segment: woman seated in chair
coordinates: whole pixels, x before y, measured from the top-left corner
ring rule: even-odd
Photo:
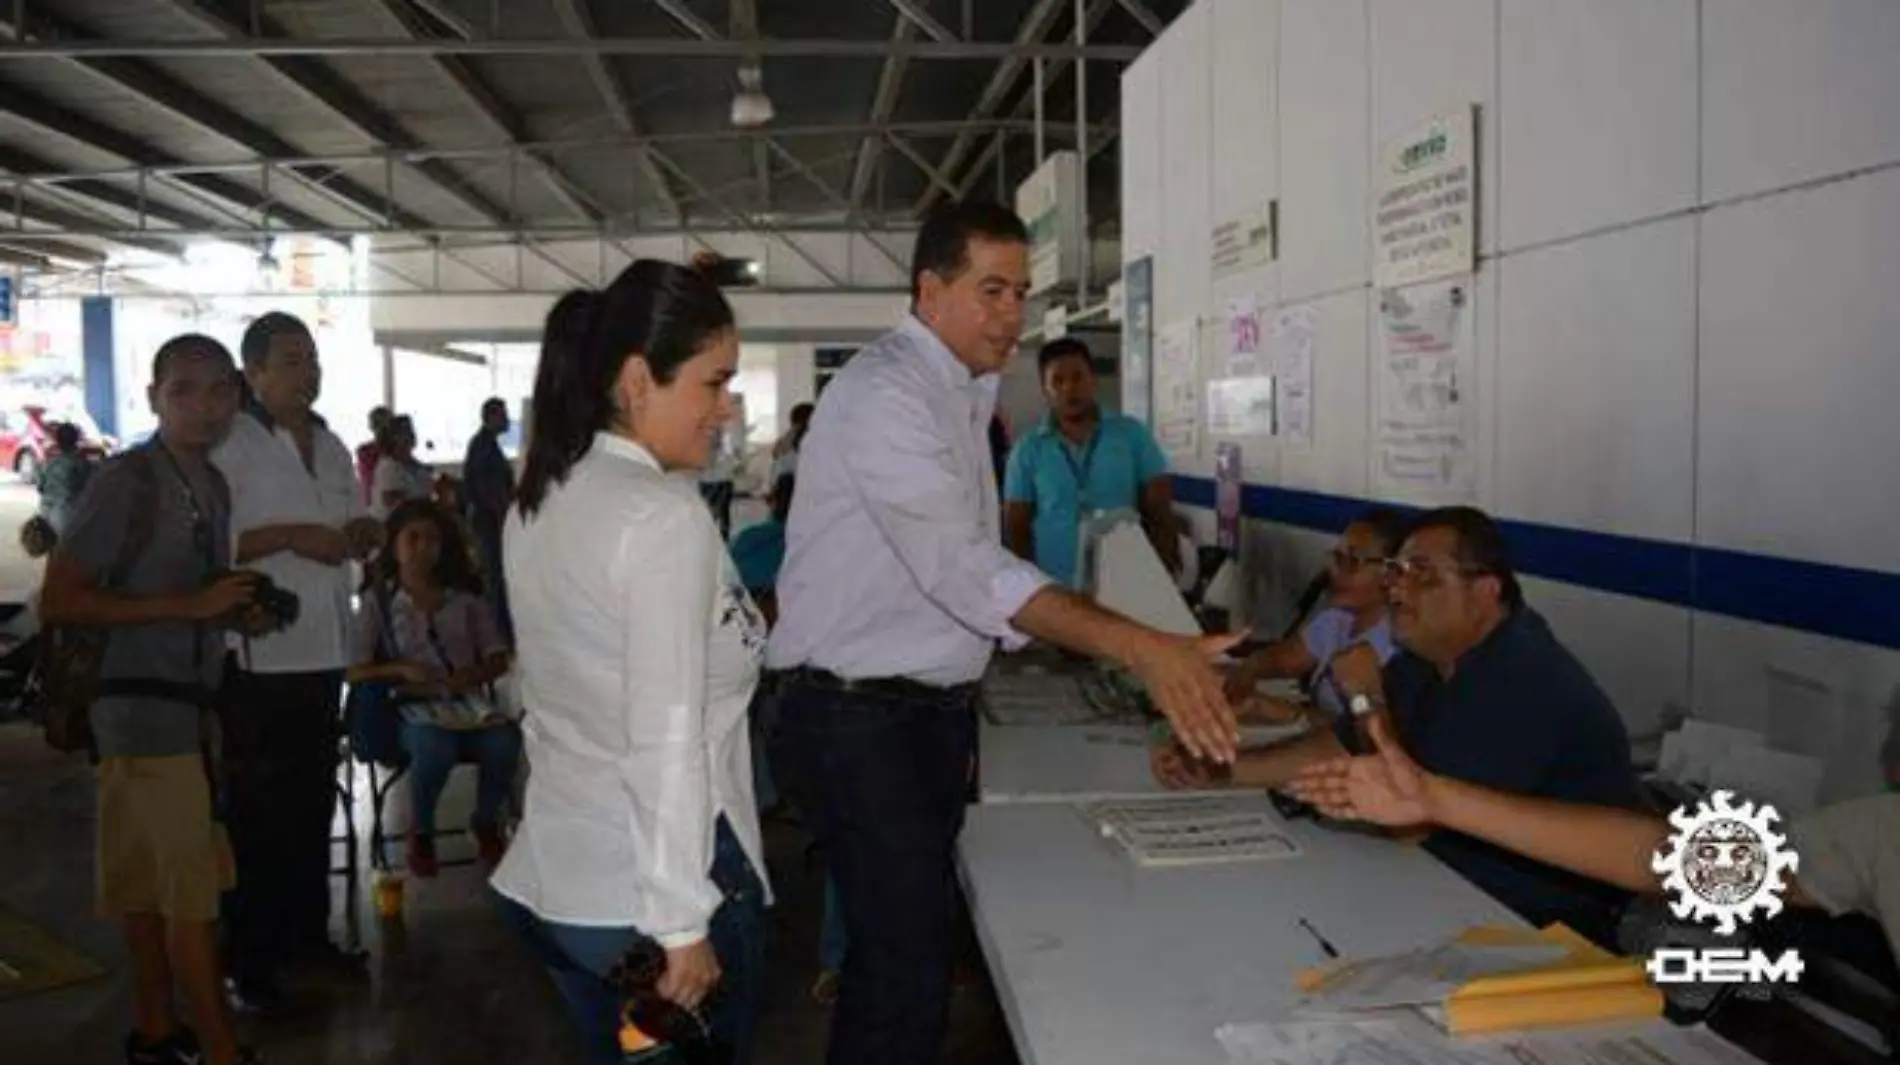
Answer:
[[[430,500],[411,500],[396,507],[387,520],[387,548],[367,567],[349,683],[383,683],[395,687],[394,703],[402,715],[401,743],[408,756],[414,815],[407,848],[407,865],[416,876],[433,877],[438,867],[433,845],[436,805],[457,762],[470,761],[478,765],[477,800],[472,825],[483,864],[492,869],[505,850],[498,813],[510,794],[522,750],[519,726],[496,707],[492,685],[509,670],[509,654],[485,602],[455,520]]]

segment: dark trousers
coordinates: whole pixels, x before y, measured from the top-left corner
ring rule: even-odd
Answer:
[[[242,980],[269,981],[294,954],[328,943],[332,825],[336,802],[341,672],[264,674],[233,670],[226,681],[220,714],[224,762],[223,808],[237,868],[237,884],[225,902],[233,974]]]
[[[848,940],[828,1056],[829,1065],[937,1065],[946,1028],[955,939],[956,891],[953,850],[964,819],[975,737],[974,694],[848,690],[794,673],[785,679],[777,733],[800,807],[812,821],[837,888]]]
[[[499,630],[505,640],[512,644],[514,638],[511,613],[508,600],[503,561],[503,528],[500,520],[477,516],[472,525],[487,598],[493,609]]]
[[[712,880],[725,893],[725,901],[713,915],[708,937],[723,973],[713,996],[702,1008],[721,1058],[733,1065],[747,1061],[761,1004],[764,985],[764,886],[723,816],[717,825]],[[502,898],[503,908],[512,924],[535,951],[567,1003],[586,1050],[584,1060],[592,1065],[618,1065],[623,1059],[617,1040],[623,1004],[621,993],[605,979],[640,934],[631,927],[579,926],[544,920],[518,903]]]

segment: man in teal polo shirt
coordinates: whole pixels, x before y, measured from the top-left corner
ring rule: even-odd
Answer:
[[[1089,348],[1078,339],[1064,338],[1047,343],[1038,354],[1040,379],[1051,413],[1020,439],[1010,455],[1005,482],[1004,536],[1011,550],[1070,587],[1081,586],[1076,559],[1080,521],[1095,511],[1122,509],[1137,511],[1159,557],[1172,573],[1180,570],[1180,547],[1165,459],[1148,427],[1131,417],[1103,414],[1097,402],[1097,380]]]

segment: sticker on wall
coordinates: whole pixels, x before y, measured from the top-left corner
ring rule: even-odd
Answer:
[[[1382,293],[1380,341],[1377,357],[1378,422],[1376,427],[1375,490],[1382,496],[1423,504],[1472,502],[1475,489],[1474,448],[1476,405],[1472,315],[1468,296],[1470,277]]]
[[[1474,270],[1475,152],[1476,106],[1469,106],[1433,118],[1382,145],[1372,218],[1374,282],[1377,287],[1397,287]]]
[[[1223,442],[1216,448],[1216,478],[1217,545],[1231,553],[1239,549],[1239,525],[1241,509],[1243,477],[1240,445],[1232,442]]]
[[[1261,338],[1261,322],[1256,298],[1249,295],[1234,298],[1229,303],[1225,322],[1226,372],[1229,376],[1244,376],[1260,372]]]
[[[1153,428],[1158,443],[1165,454],[1192,458],[1198,454],[1200,402],[1196,382],[1198,366],[1198,322],[1190,319],[1170,326],[1159,333],[1152,370]]]
[[[1208,416],[1207,421],[1209,435],[1217,437],[1270,436],[1275,432],[1275,379],[1269,375],[1220,379],[1207,383]]]
[[[1313,440],[1313,361],[1318,315],[1312,306],[1282,310],[1273,316],[1270,366],[1278,380],[1275,411],[1278,432],[1284,443],[1295,446],[1308,446]]]

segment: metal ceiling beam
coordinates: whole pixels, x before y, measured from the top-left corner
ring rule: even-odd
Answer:
[[[56,186],[47,186],[132,216],[135,220],[152,219],[172,226],[189,227],[214,224],[207,218],[151,201],[149,196],[126,190],[103,180],[89,179],[61,183]],[[58,173],[58,167],[49,160],[18,148],[0,145],[0,169],[15,175],[31,177]],[[0,176],[0,197],[10,196],[9,182]]]
[[[1093,34],[1118,0],[1093,0],[1084,17],[1084,35]],[[993,145],[970,168],[964,181],[958,185],[959,189],[967,189],[974,184],[974,175],[979,174],[1000,149],[1000,145]],[[1044,69],[1045,83],[1052,84],[1066,72],[1071,64],[1065,61],[1058,61]],[[940,189],[933,184],[919,201],[917,212],[922,213],[934,202]],[[1017,104],[1015,114],[1019,116],[1034,110],[1034,100],[1025,95]],[[956,176],[959,163],[951,161],[949,152],[940,167],[947,175]],[[989,111],[978,111],[983,115],[989,115],[1007,94],[1006,89]],[[1062,123],[1051,123],[1047,132],[1055,132]],[[1042,0],[1046,4],[1061,5],[1062,0]],[[1106,146],[1108,138],[1104,137],[1101,146]],[[1020,65],[1016,73],[1021,74]]]
[[[672,18],[696,37],[704,41],[715,41],[723,39],[717,29],[695,13],[680,0],[653,0],[654,5]]]
[[[503,100],[499,92],[482,78],[464,58],[456,56],[436,56],[430,60],[440,73],[456,86],[468,102],[496,132],[512,146],[533,138],[520,112]],[[571,213],[591,222],[599,223],[604,217],[578,183],[549,160],[530,154],[525,157],[549,192]],[[413,39],[429,39],[434,36],[427,17],[412,0],[376,0],[382,8]],[[472,28],[461,31],[465,39],[473,37]],[[518,204],[510,207],[518,214]]]
[[[894,52],[887,57],[881,70],[869,120],[873,126],[887,123],[894,111],[899,98],[908,59],[900,53]],[[853,169],[849,195],[851,205],[855,208],[862,204],[869,189],[882,142],[877,134],[867,134],[860,142]],[[894,21],[891,40],[895,44],[913,40],[917,31],[916,23],[899,16]]]
[[[522,55],[546,57],[610,55],[681,59],[738,59],[750,54],[755,46],[731,40],[691,40],[668,37],[600,37],[588,40],[532,38],[491,38],[472,41],[262,37],[249,36],[222,40],[134,39],[67,40],[0,45],[0,61],[102,58],[244,57],[248,58],[377,56],[390,58],[441,55]],[[990,62],[1033,59],[1132,62],[1142,53],[1139,46],[1113,44],[1033,43],[960,41],[907,43],[899,49],[913,60]],[[837,58],[882,59],[892,50],[888,40],[823,38],[811,39],[761,38],[755,49],[763,58]]]
[[[588,75],[606,102],[609,116],[625,138],[632,139],[640,138],[640,123],[629,90],[602,54],[589,54],[582,57]],[[553,0],[557,15],[570,38],[584,42],[598,39],[596,27],[586,0]],[[652,149],[642,146],[636,152],[640,167],[651,185],[674,215],[684,218],[684,209],[680,197],[654,159]]]
[[[0,87],[0,108],[48,136],[66,138],[101,152],[126,159],[161,181],[175,181],[180,187],[225,204],[234,205],[241,214],[257,216],[260,221],[295,228],[317,228],[333,224],[271,201],[267,196],[233,179],[215,174],[167,174],[163,167],[187,164],[183,160],[159,150],[118,129],[62,109],[34,93],[12,85]],[[44,177],[21,179],[24,184],[32,185]]]
[[[899,14],[905,20],[921,30],[935,41],[942,43],[949,43],[959,41],[957,35],[932,16],[926,8],[915,0],[889,0],[890,4]]]
[[[913,146],[901,138],[893,134],[887,134],[886,139],[903,155],[921,170],[933,185],[952,196],[958,195],[958,189],[941,170]]]
[[[371,141],[398,148],[420,148],[423,142],[386,111],[365,96],[319,58],[304,52],[260,53],[255,56],[286,80]],[[293,41],[293,35],[254,2],[248,12],[250,24],[215,0],[164,0],[167,5],[228,45]],[[498,223],[511,218],[513,205],[501,206],[470,186],[465,178],[439,159],[415,163],[415,169],[471,211]],[[409,40],[410,44],[458,43]]]
[[[1165,31],[1166,23],[1160,18],[1141,0],[1119,0],[1120,5],[1144,27],[1152,36],[1158,37]]]
[[[442,241],[445,248],[457,246],[452,238],[492,238],[510,244],[525,240],[555,241],[640,238],[654,236],[694,236],[740,231],[782,239],[785,234],[835,234],[852,230],[850,226],[840,221],[759,223],[751,220],[716,197],[703,197],[707,203],[724,203],[727,220],[717,225],[664,225],[616,231],[572,224],[515,228],[478,225],[439,227],[425,230],[398,231],[366,226],[330,226],[313,230],[261,229],[242,225],[190,230],[142,230],[90,219],[74,219],[72,225],[31,230],[8,229],[13,214],[11,203],[0,204],[0,240],[10,233],[24,233],[58,239],[86,239],[124,242],[127,238],[163,238],[185,240],[254,241],[263,236],[308,235],[343,240],[356,236]],[[915,229],[915,222],[893,223],[872,232],[906,232]],[[45,210],[29,203],[26,218],[35,220]]]
[[[874,249],[900,270],[908,270],[908,264],[882,245],[871,232],[868,219],[840,192],[808,165],[785,149],[775,141],[767,141],[767,146],[781,156],[793,170],[802,176],[830,200],[846,212],[846,220],[861,232]]]
[[[79,67],[259,156],[297,155],[297,149],[266,129],[206,97],[149,63],[122,59],[79,60]],[[24,88],[9,85],[0,95],[0,107],[43,128],[145,167],[184,163],[182,159],[159,150],[132,135],[65,110]],[[370,217],[383,217],[389,207],[388,200],[340,174],[335,168],[319,165],[294,169],[293,174],[329,200]],[[311,216],[269,203],[269,198],[232,181],[195,179],[183,182],[205,195],[254,211],[267,211],[301,227],[311,221]],[[14,24],[19,8],[0,17],[0,31],[13,41],[50,38],[68,41],[92,36],[85,30],[32,9],[23,26]],[[398,211],[390,219],[400,224],[421,219]]]
[[[1029,55],[1011,54],[998,66],[979,96],[970,116],[974,119],[988,118],[998,110],[1030,61]],[[1015,38],[1015,45],[1025,48],[1043,41],[1052,30],[1064,0],[1038,0],[1019,26]],[[953,174],[974,145],[978,133],[967,129],[959,134],[937,164],[938,170]],[[934,205],[941,190],[933,183],[928,186],[914,209],[920,215]]]
[[[100,251],[54,240],[22,238],[15,238],[10,235],[0,235],[0,255],[0,262],[42,270],[51,269],[53,259],[96,265],[103,265],[107,260],[106,254]]]
[[[662,155],[657,157],[665,165],[674,170],[677,177],[698,195],[710,202],[733,223],[757,235],[777,239],[834,285],[841,288],[846,287],[846,282],[833,270],[819,260],[785,232],[774,227],[754,221],[711,194],[687,172]]]
[[[503,159],[515,153],[595,150],[766,138],[781,141],[815,138],[879,137],[888,132],[916,138],[946,137],[971,127],[982,133],[1027,134],[1034,124],[1028,120],[947,120],[869,124],[861,122],[748,130],[715,127],[626,137],[567,138],[514,145],[424,149],[413,151],[388,149],[280,156],[261,154],[228,161],[196,162],[175,161],[141,166],[66,171],[37,178],[34,183],[46,184],[92,178],[133,180],[140,176],[255,172],[261,168],[296,170],[312,167],[364,167],[394,164],[408,165],[418,159],[435,158],[456,160]],[[0,82],[0,111],[21,111],[13,106],[26,93]],[[1097,125],[1090,128],[1091,143],[1095,138],[1115,136],[1118,131],[1111,125]],[[1073,130],[1065,124],[1046,131],[1056,140],[1072,136]],[[353,212],[381,217],[381,208],[360,204]],[[141,144],[124,133],[113,132],[124,143]],[[49,103],[44,107],[59,114],[67,114]],[[146,145],[144,153],[164,155]]]
[[[69,236],[86,236],[87,229],[101,226],[97,220],[61,208],[34,202],[9,198],[0,211],[0,239],[58,239]],[[183,255],[183,246],[171,240],[159,239],[157,233],[147,230],[133,230],[109,239],[114,242],[167,255]],[[23,228],[28,223],[44,227],[44,231]]]

